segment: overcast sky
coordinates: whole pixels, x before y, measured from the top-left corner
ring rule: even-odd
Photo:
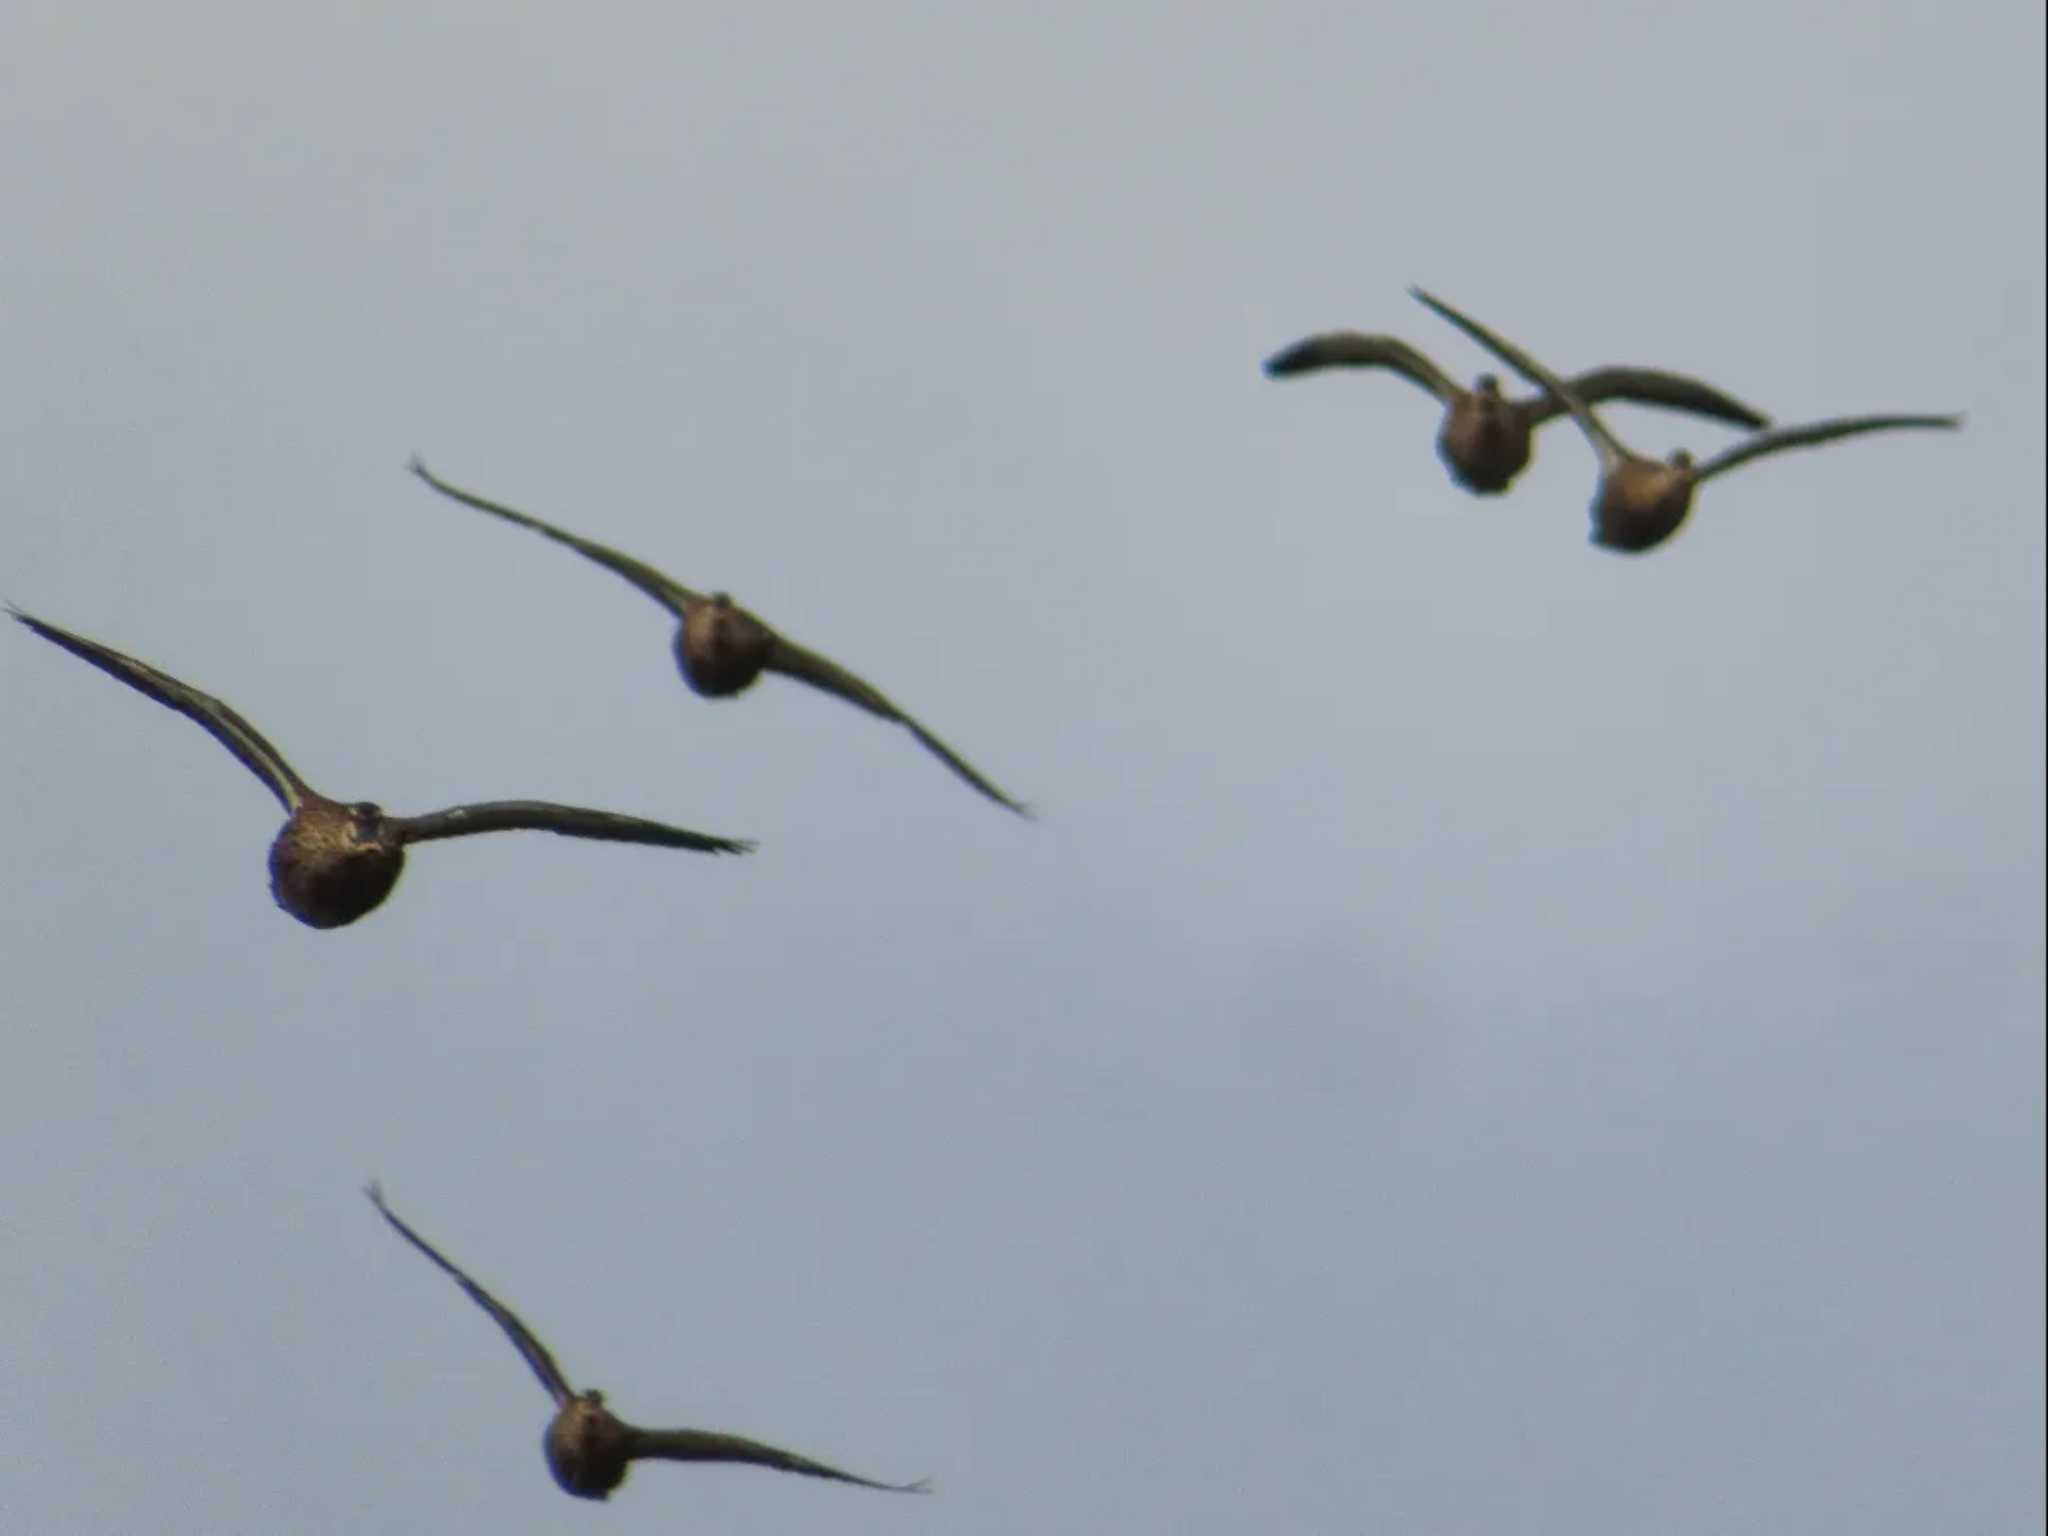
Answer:
[[[82,6],[15,0],[0,11],[0,595],[229,699],[324,790],[410,812],[505,796],[585,802],[761,842],[745,861],[509,835],[422,848],[387,906],[341,932],[306,930],[272,906],[263,864],[276,804],[201,731],[11,624],[0,635],[7,880],[0,884],[0,1529],[42,1532],[1461,1533],[2012,1532],[2043,1522],[2043,12],[2021,4],[1458,5],[648,5]],[[1558,424],[1509,498],[1464,496],[1434,458],[1435,406],[1394,377],[1262,378],[1260,359],[1315,329],[1392,331],[1469,377],[1489,360],[1405,296],[1420,281],[1565,370],[1623,361],[1692,371],[1790,421],[1862,411],[1967,411],[1963,435],[1892,435],[1764,461],[1714,483],[1677,541],[1639,560],[1588,546],[1589,450]],[[433,496],[403,472],[415,450],[439,471],[739,600],[886,689],[1043,818],[992,808],[894,729],[785,679],[715,704],[683,688],[660,609],[573,553]],[[549,1404],[490,1321],[375,1218],[367,1178],[632,1419],[730,1429],[937,1494],[913,1501],[748,1469],[642,1465],[602,1514],[556,1492],[538,1450]],[[1720,426],[1620,407],[1614,425],[1645,450],[1719,448]]]

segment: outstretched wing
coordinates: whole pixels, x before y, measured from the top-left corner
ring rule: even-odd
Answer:
[[[498,1323],[559,1406],[575,1394],[548,1351],[514,1314],[495,1299],[392,1212],[384,1200],[380,1186],[372,1182],[365,1192],[387,1222],[406,1240],[448,1275]]]
[[[1883,415],[1827,420],[1758,434],[1705,462],[1695,472],[1695,481],[1704,481],[1752,459],[1787,449],[1814,446],[1854,435],[1898,429],[1959,430],[1963,417],[1959,415]]]
[[[775,634],[765,664],[766,668],[811,684],[888,721],[901,724],[963,780],[996,803],[1028,819],[1034,814],[1026,804],[1013,800],[945,744],[868,683],[820,655]]]
[[[744,1463],[886,1491],[920,1493],[928,1491],[928,1481],[900,1484],[886,1483],[859,1476],[797,1454],[742,1437],[692,1429],[651,1430],[628,1427],[628,1459],[656,1459],[690,1462],[721,1462]]]
[[[1611,398],[1679,410],[1754,430],[1769,426],[1770,418],[1701,380],[1657,369],[1614,366],[1584,372],[1566,381],[1573,393],[1589,406]],[[1532,426],[1567,413],[1568,407],[1554,394],[1547,392],[1518,403]]]
[[[1411,295],[1493,353],[1521,375],[1563,402],[1596,450],[1605,471],[1633,456],[1577,396],[1570,386],[1543,365],[1482,326],[1419,288],[1411,288]]]
[[[514,523],[568,547],[620,575],[680,618],[687,604],[700,600],[697,594],[648,565],[607,546],[588,540],[514,509],[461,489],[435,476],[417,456],[409,466],[412,472],[432,489],[456,501]]]
[[[579,838],[670,847],[710,853],[748,853],[756,846],[751,841],[718,837],[628,815],[538,801],[499,801],[460,806],[425,815],[410,817],[386,816],[386,824],[403,842],[412,843],[490,832],[536,829]]]
[[[227,704],[129,656],[48,623],[10,606],[10,614],[31,630],[147,696],[197,722],[265,784],[291,814],[312,791],[277,750],[254,727]]]
[[[1428,358],[1410,345],[1391,336],[1342,331],[1313,335],[1271,356],[1264,365],[1265,372],[1271,377],[1287,377],[1334,367],[1389,368],[1450,405],[1467,392]]]

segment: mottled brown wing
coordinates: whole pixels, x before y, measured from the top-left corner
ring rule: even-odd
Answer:
[[[671,847],[710,853],[748,853],[756,846],[751,841],[719,837],[627,815],[538,801],[504,801],[465,805],[415,817],[386,816],[386,824],[403,842],[412,843],[498,831],[537,830],[578,838]]]
[[[956,775],[992,801],[1028,819],[1034,814],[1030,807],[1009,797],[943,742],[869,684],[820,655],[775,634],[765,666],[833,694],[885,720],[903,725],[934,755],[947,765]]]
[[[1702,482],[1755,458],[1788,449],[1813,446],[1864,433],[1902,429],[1958,430],[1963,418],[1959,415],[1879,415],[1862,417],[1841,418],[1779,429],[1754,436],[1705,462],[1695,472],[1695,482]]]
[[[510,507],[459,488],[435,476],[417,456],[411,461],[410,470],[432,489],[452,499],[523,527],[561,544],[620,575],[680,618],[687,603],[699,600],[697,594],[657,570],[617,550],[579,536]]]
[[[272,744],[226,703],[120,652],[40,620],[16,608],[9,607],[13,617],[39,635],[140,692],[198,723],[268,787],[288,812],[294,812],[311,791]]]
[[[1449,405],[1467,392],[1420,351],[1393,336],[1340,331],[1313,335],[1271,356],[1263,366],[1270,377],[1288,377],[1335,367],[1391,369]]]
[[[365,1192],[387,1222],[406,1240],[449,1276],[501,1326],[558,1406],[575,1394],[549,1352],[516,1316],[406,1224],[385,1203],[380,1186],[372,1182]]]
[[[1420,288],[1410,288],[1413,296],[1495,355],[1522,376],[1564,402],[1600,458],[1605,469],[1635,456],[1604,425],[1562,379],[1518,348]]]
[[[1589,406],[1611,398],[1682,411],[1754,430],[1769,426],[1769,417],[1704,382],[1687,376],[1655,369],[1614,366],[1586,371],[1566,381],[1573,393]],[[1547,392],[1517,403],[1533,427],[1568,412],[1568,406],[1555,395]]]
[[[797,1454],[742,1437],[692,1429],[648,1430],[629,1426],[628,1459],[658,1459],[675,1461],[744,1463],[886,1491],[920,1493],[928,1491],[928,1481],[899,1484],[882,1482],[856,1475]]]

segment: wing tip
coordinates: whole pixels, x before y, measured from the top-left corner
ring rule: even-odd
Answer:
[[[1313,343],[1312,337],[1293,344],[1267,357],[1261,365],[1263,373],[1269,378],[1284,378],[1310,371]]]

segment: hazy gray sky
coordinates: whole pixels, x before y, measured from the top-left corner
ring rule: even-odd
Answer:
[[[0,1527],[10,1532],[1429,1533],[2005,1532],[2043,1521],[2043,14],[2018,5],[1459,6],[357,6],[347,17],[248,4],[86,7],[17,1],[0,12],[2,595],[230,699],[323,788],[408,811],[507,795],[580,801],[761,841],[748,861],[502,836],[421,849],[388,907],[336,934],[290,922],[264,886],[275,804],[203,733],[10,624],[0,636],[10,827],[0,913],[8,1024],[0,1093]],[[1486,360],[1405,296],[1420,281],[1567,369],[1614,360],[1692,370],[1790,420],[1870,410],[1967,410],[1965,435],[1880,438],[1768,461],[1714,484],[1679,541],[1641,561],[1587,546],[1588,449],[1557,426],[1509,499],[1464,497],[1435,462],[1431,402],[1394,379],[1263,380],[1261,357],[1317,328],[1392,330],[1469,376]],[[415,450],[441,471],[741,600],[878,683],[1044,816],[1032,827],[989,807],[897,731],[784,680],[718,705],[683,689],[655,606],[573,554],[433,497],[403,472]],[[738,1469],[642,1466],[603,1515],[559,1495],[538,1453],[548,1403],[489,1321],[383,1226],[358,1191],[367,1176],[630,1417],[751,1433],[882,1478],[934,1477],[922,1502]],[[1647,450],[1726,442],[1710,424],[1620,409],[1615,424]]]

